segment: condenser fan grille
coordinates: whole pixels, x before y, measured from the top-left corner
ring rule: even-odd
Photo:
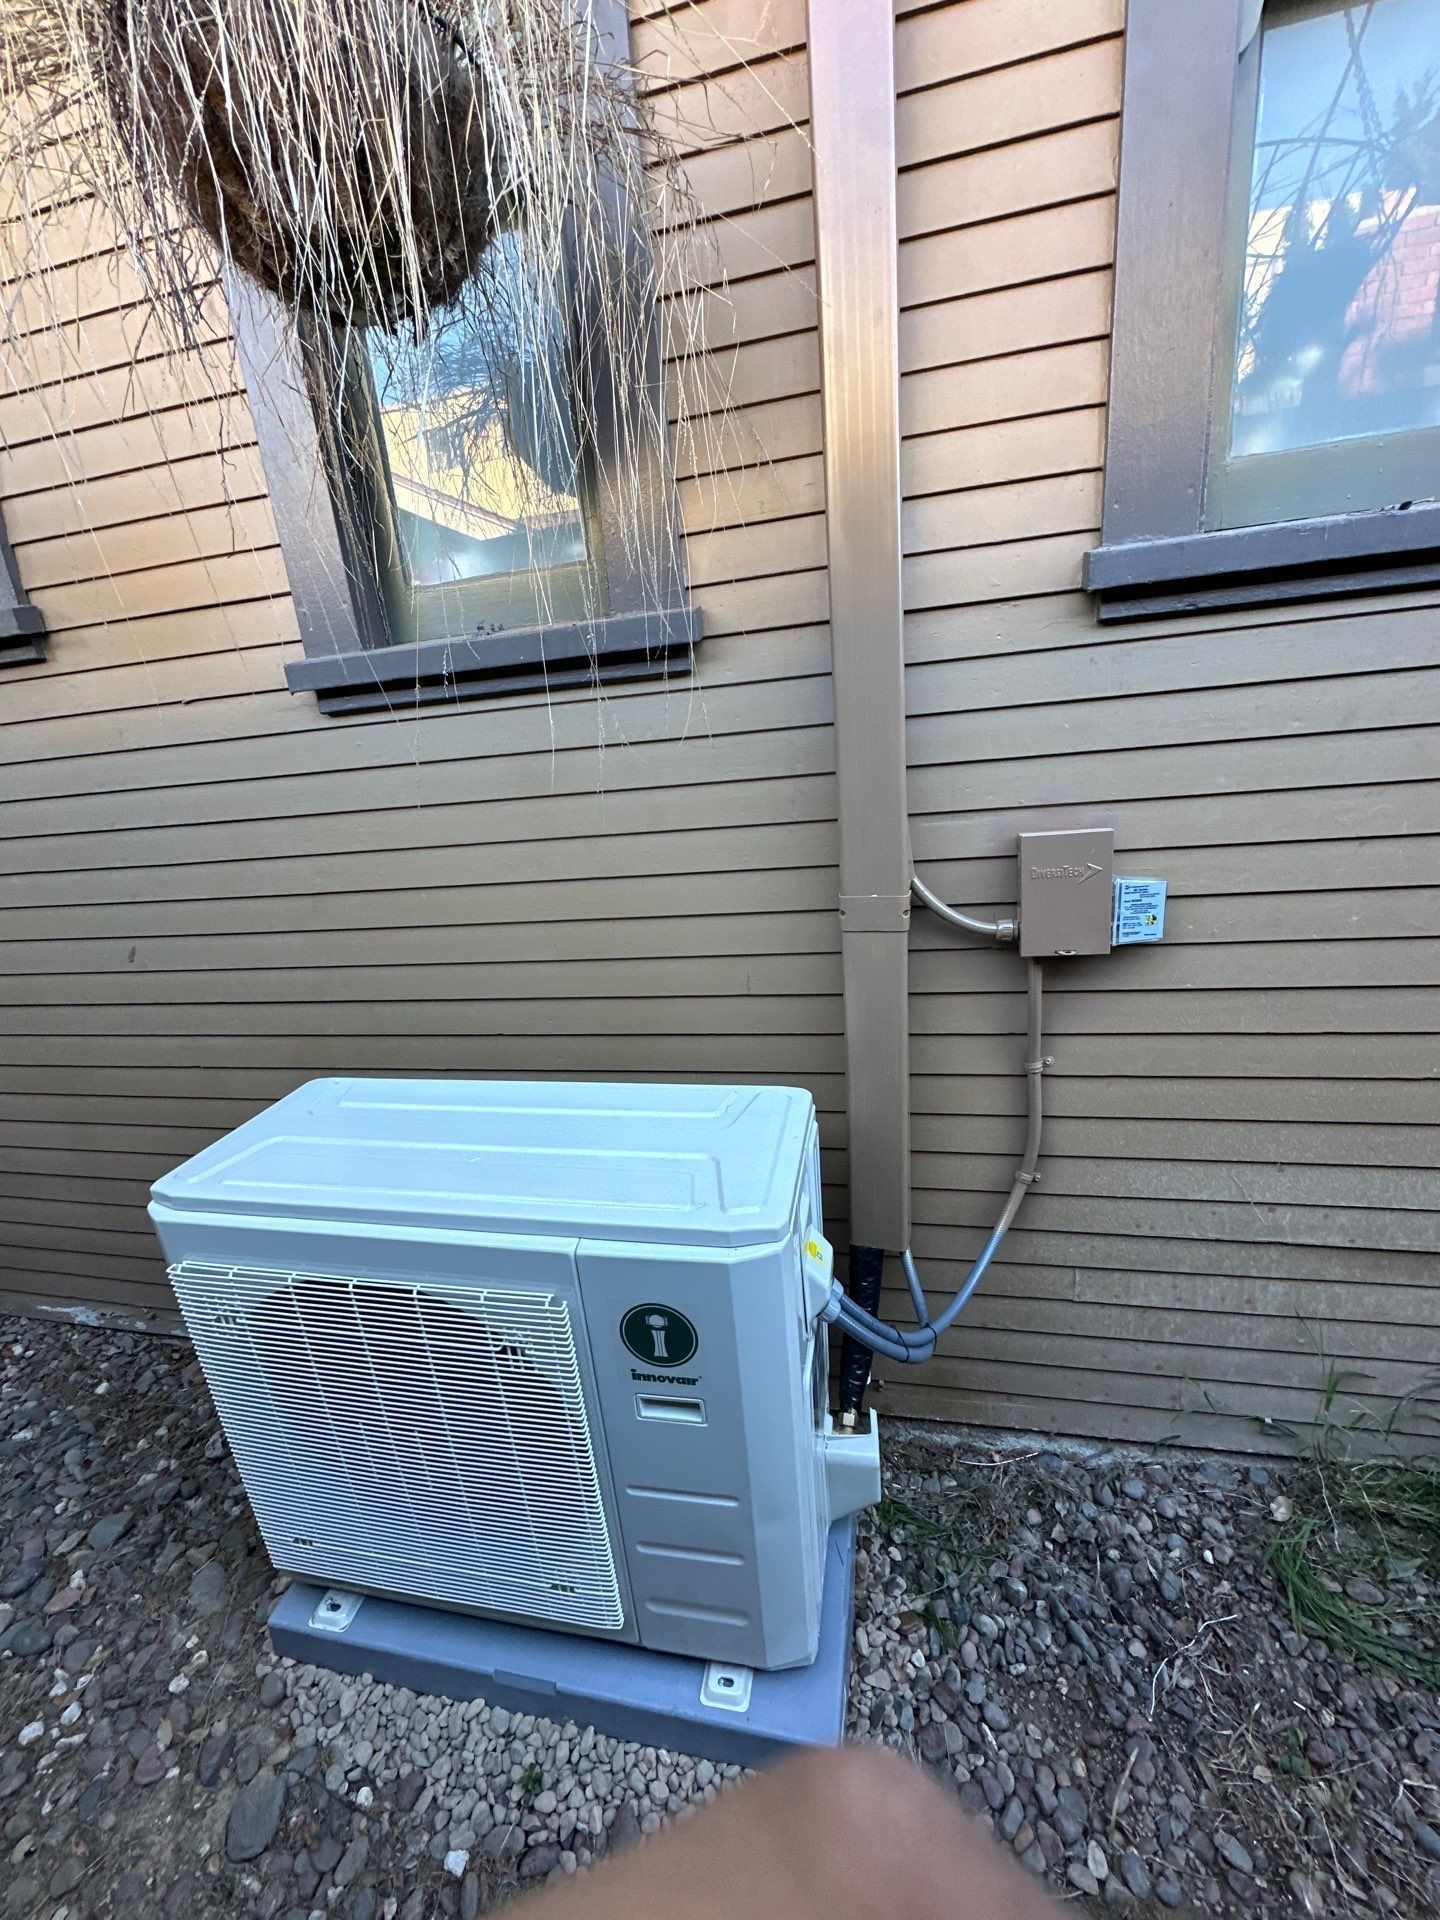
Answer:
[[[376,1589],[464,1608],[511,1613],[600,1630],[620,1628],[624,1617],[586,1410],[569,1305],[551,1293],[476,1287],[462,1291],[414,1282],[186,1262],[170,1268],[172,1283],[271,1556],[279,1566],[341,1586]]]

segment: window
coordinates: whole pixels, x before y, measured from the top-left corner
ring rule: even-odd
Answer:
[[[1087,584],[1099,594],[1102,618],[1421,583],[1440,577],[1440,11],[1431,0],[1198,0],[1181,43],[1168,0],[1132,0],[1127,45],[1109,438],[1102,544],[1088,557]]]
[[[0,666],[35,662],[45,659],[45,630],[42,616],[29,600],[20,581],[15,559],[2,522],[0,522]]]
[[[393,630],[416,640],[585,617],[587,571],[601,536],[593,514],[587,512],[572,409],[573,376],[559,314],[545,313],[537,340],[533,318],[503,310],[487,316],[489,338],[463,313],[440,315],[425,349],[381,333],[367,335],[352,377],[371,457],[370,482],[385,524],[384,586]],[[489,252],[514,256],[513,236],[501,235]]]
[[[236,332],[306,657],[286,667],[290,687],[315,692],[325,711],[342,712],[659,671],[688,660],[700,630],[681,578],[660,420],[661,369],[653,313],[629,330],[647,342],[641,381],[616,382],[594,344],[608,336],[599,309],[649,279],[631,269],[639,234],[624,205],[614,208],[614,283],[588,287],[573,264],[567,271],[567,299],[539,316],[520,238],[503,232],[490,243],[486,276],[501,296],[436,315],[424,345],[374,330],[362,334],[312,326],[298,346],[271,298],[233,274],[228,284]],[[624,21],[618,0],[591,0],[594,16],[611,39]],[[632,521],[637,498],[652,537],[637,541]],[[634,396],[641,388],[652,396],[641,421]],[[584,445],[576,420],[594,423]]]

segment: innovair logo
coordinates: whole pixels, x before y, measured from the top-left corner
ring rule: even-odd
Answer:
[[[698,1346],[698,1336],[692,1323],[678,1310],[653,1302],[632,1307],[622,1318],[620,1328],[622,1340],[632,1354],[647,1365],[671,1368],[683,1366],[693,1358]]]

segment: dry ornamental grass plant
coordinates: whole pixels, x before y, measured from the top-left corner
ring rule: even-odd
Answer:
[[[241,272],[279,298],[287,326],[313,346],[318,334],[340,366],[388,351],[421,390],[435,370],[427,343],[464,337],[482,364],[471,388],[499,395],[499,420],[543,492],[555,489],[554,435],[535,432],[534,417],[567,413],[575,447],[665,432],[651,346],[652,315],[694,233],[677,167],[656,140],[630,76],[572,0],[0,0],[0,153],[34,287],[54,210],[91,196],[106,212],[172,344],[198,350],[207,339],[205,309],[217,270]],[[642,562],[673,535],[635,475],[641,462],[621,459],[607,473],[609,523]],[[684,301],[666,313],[678,401],[697,390],[698,345],[685,339]],[[557,359],[554,315],[581,311],[580,344]],[[495,409],[479,409],[472,452],[494,444]],[[344,438],[342,402],[336,397],[328,438]]]
[[[400,0],[364,0],[358,5],[191,3],[81,0],[76,20],[89,56],[83,78],[117,135],[110,150],[123,161],[109,184],[112,204],[130,201],[142,224],[175,197],[227,258],[289,302],[346,323],[424,324],[431,310],[454,301],[499,225],[525,216],[526,187],[536,167],[573,169],[570,116],[582,56],[574,40],[540,7],[532,15],[547,30],[545,41],[520,35],[514,6],[496,9],[494,26],[477,33],[466,9]],[[543,67],[558,96],[540,153],[528,152],[508,110],[535,84],[525,62]]]

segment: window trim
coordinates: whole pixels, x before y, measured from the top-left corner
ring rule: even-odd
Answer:
[[[602,425],[583,456],[593,468],[592,494],[600,531],[599,572],[607,611],[587,620],[569,616],[535,626],[433,640],[394,637],[378,570],[348,540],[354,482],[327,453],[328,380],[319,354],[308,354],[287,324],[278,300],[236,271],[224,273],[237,347],[305,654],[284,669],[291,690],[315,692],[323,712],[337,713],[451,702],[478,695],[685,670],[702,636],[701,618],[688,597],[665,433],[651,430],[662,417],[664,382],[658,321],[653,312],[646,327],[642,384],[653,399],[655,413],[642,424],[623,416],[604,367],[586,366],[595,390],[592,417]],[[621,184],[605,178],[600,182],[601,216],[615,237],[613,272],[635,285],[644,284],[644,236]],[[656,554],[641,556],[612,517],[621,489],[606,481],[623,458],[630,470],[623,492],[640,501],[643,517],[663,533]],[[601,59],[628,60],[629,24],[625,0],[587,0]],[[581,336],[598,338],[601,287],[577,287]]]
[[[1109,398],[1101,539],[1085,558],[1083,579],[1102,621],[1429,584],[1440,578],[1440,503],[1431,501],[1250,526],[1211,527],[1206,518],[1216,400],[1235,269],[1228,257],[1238,108],[1246,81],[1242,58],[1261,30],[1261,0],[1193,0],[1179,59],[1173,0],[1128,0]]]
[[[313,655],[287,666],[287,681],[293,690],[315,690],[323,710],[330,712],[389,707],[461,697],[461,693],[509,692],[541,685],[549,687],[674,670],[685,663],[701,636],[699,613],[691,607],[610,615],[593,623],[574,622],[505,630],[483,635],[402,643],[382,651],[405,656],[378,684],[375,667],[379,650],[369,649]]]
[[[14,554],[0,515],[0,666],[32,664],[46,659],[46,629],[43,615],[30,600],[22,584]]]

